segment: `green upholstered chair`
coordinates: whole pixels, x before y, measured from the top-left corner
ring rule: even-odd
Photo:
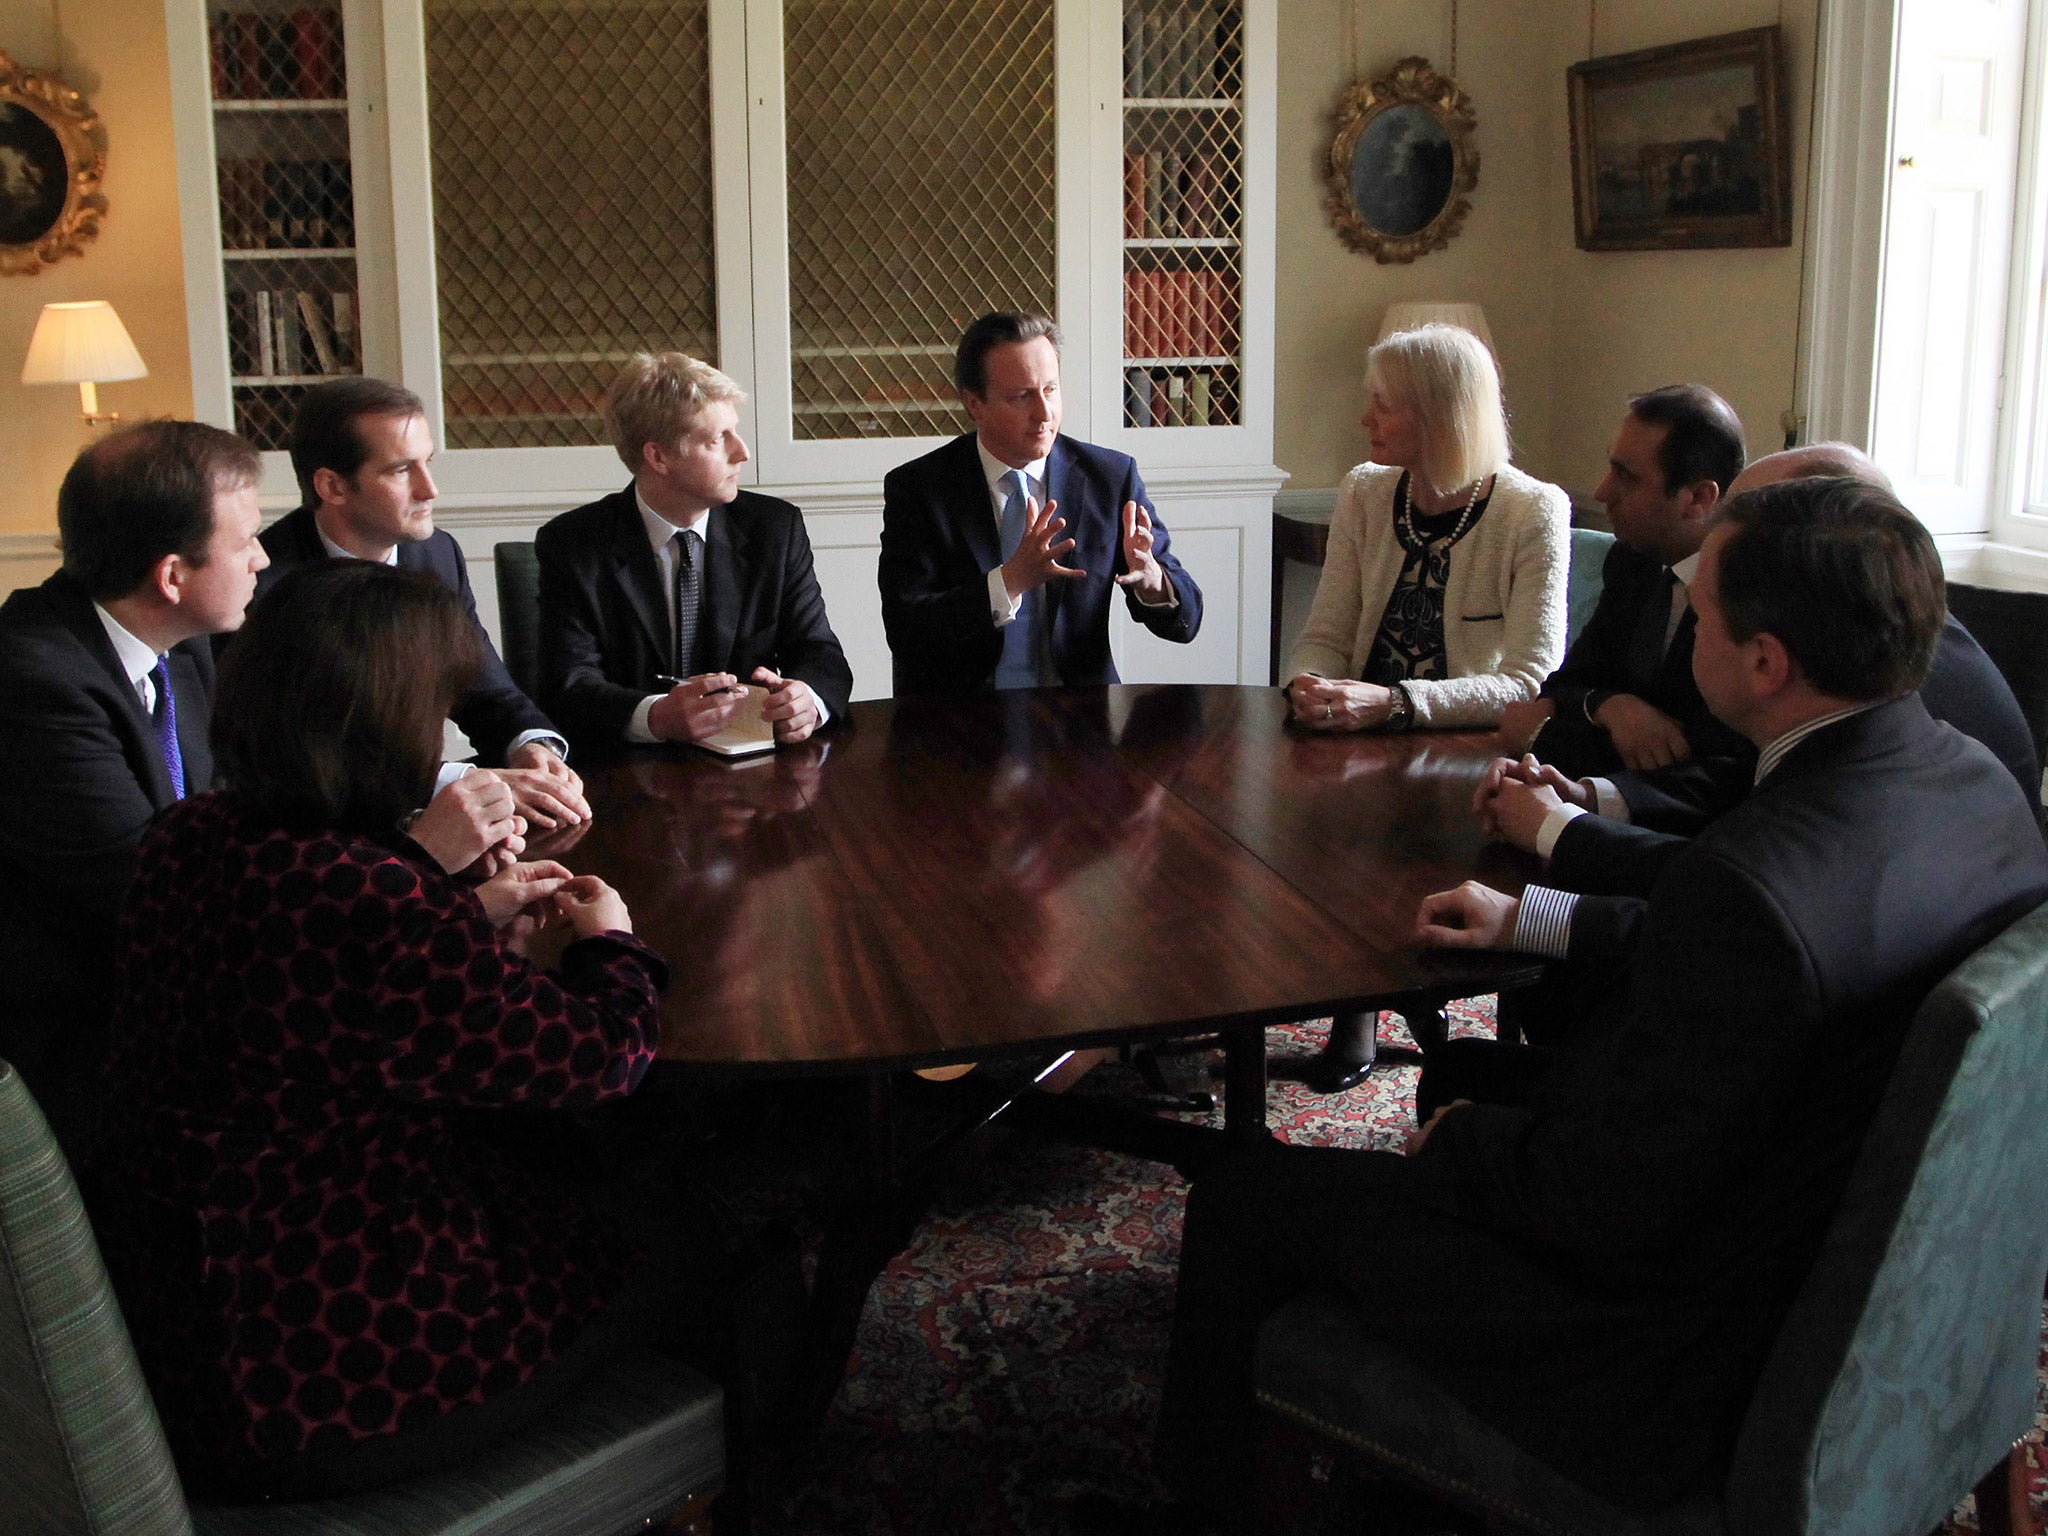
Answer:
[[[311,1504],[189,1509],[70,1171],[18,1073],[0,1061],[0,1484],[0,1533],[59,1536],[393,1536],[615,1536],[660,1518],[688,1530],[720,1489],[724,1460],[722,1394],[714,1383],[685,1367],[652,1358],[623,1364],[568,1401],[545,1427],[514,1437],[468,1467],[351,1499]]]
[[[538,565],[532,542],[498,542],[493,547],[495,584],[498,598],[501,656],[515,684],[530,697],[535,697],[538,683]]]
[[[1611,533],[1595,529],[1574,527],[1570,531],[1570,555],[1568,579],[1568,625],[1567,644],[1576,639],[1596,607],[1604,585],[1603,563],[1616,537]]]
[[[2040,1277],[2048,1265],[2048,1199],[2038,1172],[2048,1158],[2048,907],[2042,907],[1965,961],[1921,1006],[1819,1259],[1789,1314],[1749,1406],[1721,1496],[1641,1519],[1622,1513],[1536,1462],[1448,1396],[1421,1367],[1366,1332],[1333,1300],[1302,1298],[1275,1314],[1261,1332],[1255,1377],[1269,1432],[1264,1473],[1275,1533],[1289,1528],[1285,1504],[1301,1495],[1303,1457],[1347,1453],[1523,1530],[1583,1536],[1924,1536],[1975,1483],[1985,1532],[2028,1531],[2023,1457],[2011,1449],[2034,1420],[2041,1311]]]

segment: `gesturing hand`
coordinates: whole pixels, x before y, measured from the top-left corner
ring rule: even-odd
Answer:
[[[1155,606],[1167,603],[1172,597],[1171,584],[1164,568],[1154,555],[1153,523],[1147,509],[1134,501],[1126,501],[1121,513],[1121,541],[1125,573],[1114,578],[1118,585],[1135,588],[1140,600]]]
[[[1056,514],[1058,502],[1049,499],[1041,505],[1026,499],[1027,524],[1016,550],[1002,566],[1004,586],[1014,601],[1053,578],[1078,579],[1085,577],[1087,572],[1059,564],[1059,558],[1074,548],[1075,540],[1059,537],[1066,525]]]
[[[1422,945],[1455,948],[1505,948],[1519,914],[1520,901],[1469,879],[1453,890],[1425,896],[1419,912],[1414,937]]]

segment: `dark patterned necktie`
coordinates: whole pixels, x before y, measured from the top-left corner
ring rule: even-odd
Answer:
[[[175,697],[171,686],[166,657],[160,657],[150,675],[155,685],[156,703],[152,715],[160,750],[167,768],[174,799],[182,800],[187,794],[182,754],[178,739]]]
[[[700,537],[692,530],[680,530],[675,537],[676,557],[673,606],[675,625],[673,667],[676,676],[685,678],[698,675],[695,659],[699,620],[701,577],[695,549]]]

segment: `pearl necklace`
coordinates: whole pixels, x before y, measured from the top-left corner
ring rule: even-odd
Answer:
[[[1474,482],[1459,519],[1445,542],[1454,544],[1465,534],[1474,518],[1474,509],[1479,499],[1479,494],[1489,477],[1481,474]],[[1404,478],[1401,484],[1401,504],[1399,518],[1408,543],[1412,545],[1420,545],[1424,543],[1414,524],[1410,487],[1411,475]]]

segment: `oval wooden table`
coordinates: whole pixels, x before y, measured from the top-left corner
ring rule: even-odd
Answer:
[[[859,703],[819,739],[739,762],[685,749],[648,750],[583,772],[595,820],[562,857],[619,888],[643,937],[673,961],[661,1056],[726,1073],[866,1075],[872,1166],[829,1236],[816,1287],[819,1415],[830,1400],[870,1281],[907,1239],[924,1205],[924,1179],[896,1163],[887,1095],[898,1069],[1216,1033],[1226,1041],[1225,1136],[1242,1141],[1265,1135],[1264,1027],[1349,1009],[1396,1008],[1415,1021],[1438,1016],[1443,1002],[1533,980],[1539,967],[1513,955],[1418,951],[1408,937],[1421,897],[1472,876],[1517,892],[1535,863],[1479,835],[1468,804],[1494,749],[1488,733],[1321,736],[1288,730],[1278,690],[1229,686],[1124,686]],[[1215,1130],[1027,1093],[987,1109],[1187,1166],[1215,1146]]]

